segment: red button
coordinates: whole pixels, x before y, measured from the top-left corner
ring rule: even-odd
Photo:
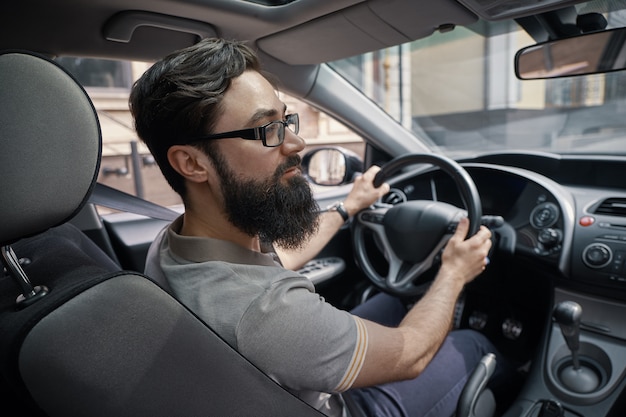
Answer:
[[[579,219],[579,224],[584,227],[590,226],[595,222],[595,218],[591,216],[584,216]]]

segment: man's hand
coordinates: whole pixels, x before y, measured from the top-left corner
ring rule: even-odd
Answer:
[[[348,212],[351,217],[363,209],[367,208],[380,198],[389,192],[390,188],[389,184],[385,183],[381,184],[381,186],[377,188],[374,187],[373,182],[374,178],[381,168],[377,166],[371,166],[366,172],[355,177],[352,189],[344,201],[344,207]]]
[[[450,238],[442,255],[442,263],[439,276],[451,276],[462,280],[463,285],[471,281],[484,270],[487,264],[487,256],[492,244],[490,230],[483,225],[476,234],[469,239],[465,240],[469,227],[469,220],[463,217],[458,224],[455,234]]]

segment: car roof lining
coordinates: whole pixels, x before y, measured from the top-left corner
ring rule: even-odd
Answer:
[[[428,0],[399,0],[392,2],[385,0],[299,0],[283,6],[270,7],[248,2],[230,1],[214,1],[207,5],[191,0],[164,0],[157,2],[147,0],[135,2],[131,11],[124,0],[94,0],[87,2],[72,0],[32,0],[28,2],[12,2],[7,6],[10,10],[4,16],[33,15],[31,19],[6,19],[0,27],[0,49],[17,48],[32,50],[51,56],[69,55],[124,59],[155,60],[174,50],[187,46],[197,41],[196,30],[200,24],[212,29],[204,32],[227,38],[256,41],[262,40],[256,45],[266,53],[281,61],[292,64],[315,64],[332,59],[355,55],[365,51],[409,41],[429,34],[443,24],[465,24],[477,18],[454,0],[443,0],[433,3]],[[131,42],[117,42],[106,39],[112,23],[120,21],[121,12],[144,13],[145,22],[133,32]],[[322,37],[332,34],[339,53],[330,55],[327,46],[309,37],[309,33]],[[158,23],[160,16],[171,15],[175,11],[176,15],[169,26]],[[148,31],[146,36],[141,36],[143,31]],[[456,16],[451,20],[445,16]]]
[[[478,20],[478,12],[473,12],[455,0],[324,0],[296,0],[283,5],[270,6],[248,1],[216,0],[212,1],[190,0],[135,0],[130,11],[126,0],[92,0],[88,2],[77,0],[31,0],[27,2],[11,2],[6,5],[7,17],[0,26],[0,49],[17,48],[31,50],[50,56],[66,55],[153,61],[173,51],[194,44],[201,36],[213,36],[250,41],[265,54],[290,65],[317,64],[415,40],[429,35],[440,28],[448,30],[456,25],[469,25]],[[107,40],[115,37],[112,28],[116,25],[126,26],[126,30],[132,35],[130,41]],[[11,16],[32,16],[27,19],[15,19]],[[332,42],[334,48],[327,48],[328,42]],[[572,0],[562,0],[571,4]]]

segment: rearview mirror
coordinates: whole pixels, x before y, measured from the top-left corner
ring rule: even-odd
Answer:
[[[346,184],[351,182],[356,173],[362,172],[363,167],[363,163],[359,157],[354,153],[346,149],[339,147],[321,147],[308,152],[303,157],[302,164],[305,174],[314,184],[321,185],[330,186]]]
[[[516,76],[521,80],[555,78],[578,75],[584,75],[617,71],[626,69],[626,27],[607,31],[590,33],[568,38],[542,43],[524,48],[517,52],[515,59],[515,66]]]

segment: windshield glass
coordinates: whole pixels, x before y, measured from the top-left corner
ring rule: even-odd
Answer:
[[[414,132],[418,138],[434,149],[453,157],[482,153],[520,150],[559,153],[626,154],[626,71],[544,80],[520,80],[515,76],[514,57],[520,48],[537,43],[531,36],[513,21],[489,22],[480,21],[468,28],[458,27],[446,33],[436,33],[429,37],[407,44],[332,63],[332,67],[360,89],[399,122]],[[607,22],[607,29],[626,26],[626,11],[603,12]],[[607,2],[593,2],[578,6],[582,12],[586,8]]]

